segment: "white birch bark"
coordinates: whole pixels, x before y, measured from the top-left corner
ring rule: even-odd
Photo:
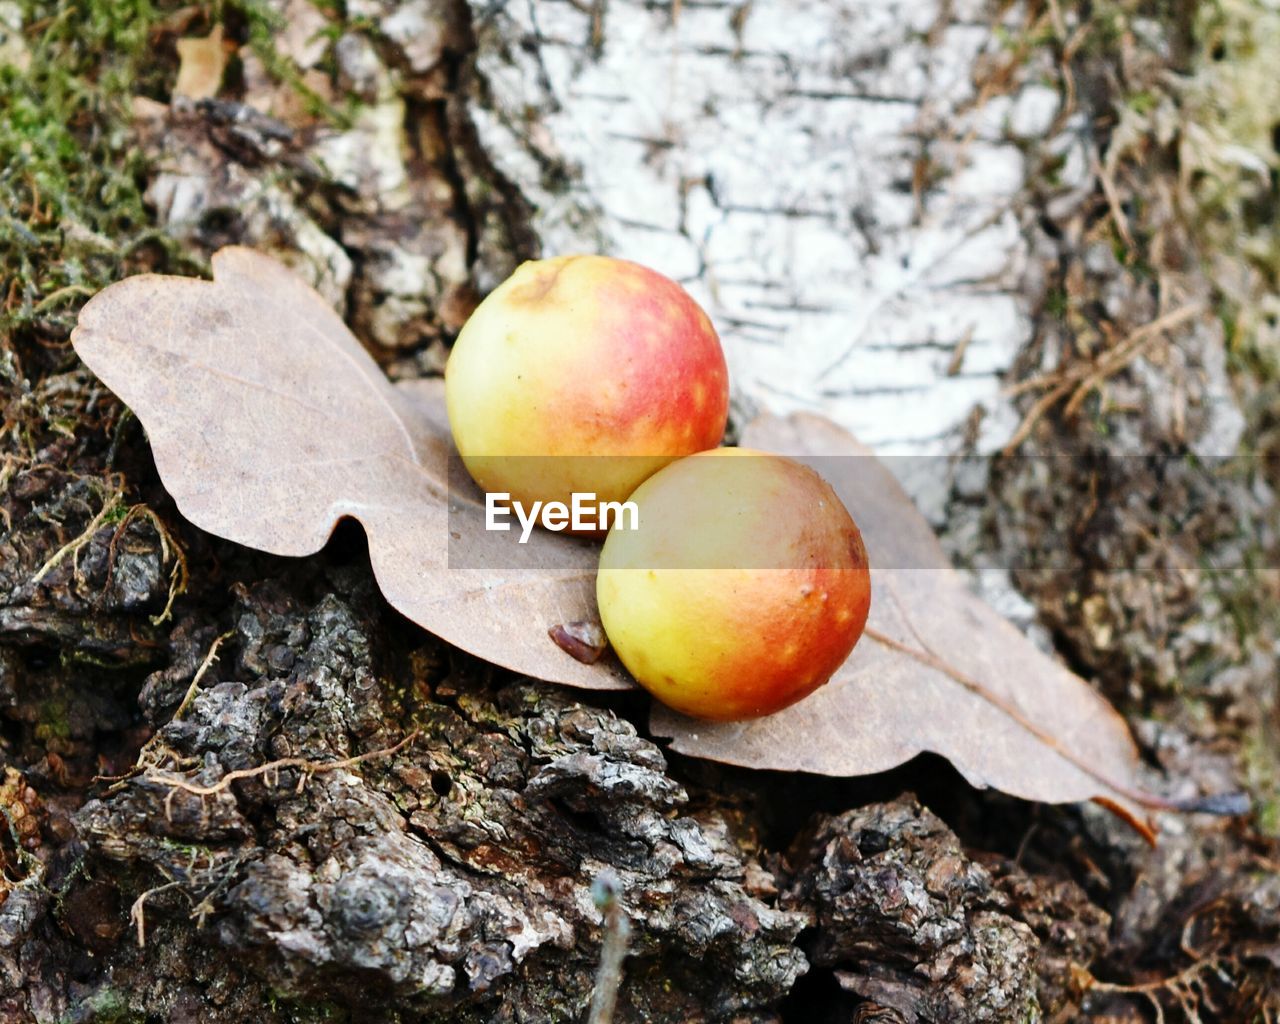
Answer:
[[[1058,91],[1034,82],[984,100],[974,82],[981,66],[1001,57],[1001,33],[985,3],[938,0],[708,0],[672,5],[620,0],[594,6],[565,0],[472,1],[481,70],[493,94],[490,105],[473,109],[486,150],[537,207],[535,226],[547,253],[594,249],[646,262],[681,280],[709,310],[725,341],[737,397],[781,413],[803,408],[824,412],[881,453],[944,453],[958,448],[976,407],[984,410],[978,448],[989,451],[1006,440],[1015,421],[999,381],[1032,332],[1031,312],[1039,296],[1022,209],[1030,167],[1023,143],[1042,139],[1060,109]],[[1064,171],[1077,185],[1089,173],[1081,152],[1071,152]]]

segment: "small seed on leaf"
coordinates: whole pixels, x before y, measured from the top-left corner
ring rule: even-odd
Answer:
[[[580,620],[551,627],[548,631],[549,636],[564,651],[577,660],[585,664],[594,664],[602,656],[608,645],[603,629],[599,623]]]

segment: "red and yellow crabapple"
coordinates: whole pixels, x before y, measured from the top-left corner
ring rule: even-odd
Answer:
[[[570,502],[572,493],[594,493],[599,501],[624,501],[645,478],[676,458],[715,447],[723,436],[728,410],[727,370],[720,342],[706,314],[680,285],[655,271],[627,260],[580,254],[526,262],[480,304],[459,334],[446,368],[446,400],[453,438],[469,472],[483,490],[508,493],[514,502]]]
[[[652,695],[678,711],[705,719],[734,720],[771,714],[799,700],[823,685],[846,659],[864,630],[871,597],[867,559],[860,533],[839,497],[814,470],[788,458],[745,449],[723,448],[682,459],[653,474],[631,497],[639,512],[638,530],[611,530],[603,547],[597,579],[597,598],[604,630],[623,664]]]

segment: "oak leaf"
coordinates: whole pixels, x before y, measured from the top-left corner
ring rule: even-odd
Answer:
[[[416,623],[462,649],[519,673],[578,688],[613,689],[634,685],[611,653],[590,664],[552,642],[559,626],[597,622],[593,584],[599,547],[587,540],[536,530],[527,545],[485,529],[483,501],[452,452],[439,379],[393,386],[321,296],[274,259],[234,246],[215,254],[213,282],[142,274],[109,287],[85,305],[72,340],[83,361],[134,411],[148,431],[158,471],[184,516],[210,533],[277,555],[305,556],[321,549],[340,519],[356,518],[367,533],[373,572],[388,602]],[[743,444],[800,457],[815,457],[861,527],[872,562],[874,593],[868,633],[833,680],[793,708],[759,720],[727,725],[693,721],[655,705],[652,728],[686,754],[757,768],[854,775],[886,770],[926,750],[945,756],[974,784],[1049,803],[1100,799],[1134,818],[1142,808],[1174,805],[1143,791],[1137,776],[1138,755],[1124,721],[1100,696],[973,595],[950,565],[931,530],[885,467],[839,428],[815,416],[764,418],[747,427]],[[450,567],[449,551],[469,551],[468,565],[502,565],[502,569]]]
[[[358,519],[367,533],[372,566],[383,595],[401,613],[452,644],[516,672],[579,687],[615,690],[633,685],[611,655],[587,666],[564,653],[546,635],[555,624],[594,619],[595,544],[538,530],[525,545],[511,544],[511,535],[485,531],[482,497],[450,456],[450,444],[439,380],[404,389],[393,386],[327,303],[282,263],[249,249],[229,246],[213,256],[214,281],[141,274],[112,285],[84,306],[72,339],[79,356],[145,425],[161,478],[185,517],[212,534],[276,555],[303,556],[319,551],[343,517]],[[474,552],[476,564],[503,564],[503,571],[449,567],[450,544]],[[501,545],[502,557],[483,557],[483,547]]]

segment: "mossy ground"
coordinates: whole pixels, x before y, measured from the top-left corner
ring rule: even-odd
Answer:
[[[156,231],[143,201],[146,163],[130,142],[130,106],[134,95],[160,97],[174,61],[153,43],[155,34],[169,10],[144,0],[82,0],[73,4],[20,0],[21,38],[26,49],[25,66],[0,66],[0,332],[22,331],[44,341],[64,340],[78,308],[90,294],[134,268],[168,262],[176,255],[167,239]]]
[[[290,61],[278,55],[271,38],[281,27],[278,16],[262,3],[216,4],[197,14],[176,0],[8,0],[8,14],[21,22],[6,61],[0,57],[0,338],[18,333],[47,342],[65,340],[84,301],[97,290],[131,272],[147,269],[196,274],[207,270],[202,255],[185,249],[157,227],[144,199],[148,168],[146,156],[135,146],[131,126],[134,97],[166,100],[177,70],[176,37],[226,22],[262,57],[273,77],[296,85],[306,102],[334,121],[342,118],[306,91]]]
[[[1280,374],[1280,161],[1280,137],[1280,79],[1274,69],[1280,50],[1280,11],[1265,0],[1105,0],[1093,6],[1084,47],[1114,58],[1119,72],[1107,157],[1113,166],[1140,167],[1155,160],[1161,172],[1171,174],[1179,224],[1192,240],[1199,266],[1212,282],[1236,370],[1270,381]],[[1127,205],[1134,231],[1131,239],[1116,238],[1125,262],[1144,261],[1151,271],[1194,269],[1180,262],[1181,251],[1159,249],[1156,238],[1142,231],[1151,202],[1137,195]]]

